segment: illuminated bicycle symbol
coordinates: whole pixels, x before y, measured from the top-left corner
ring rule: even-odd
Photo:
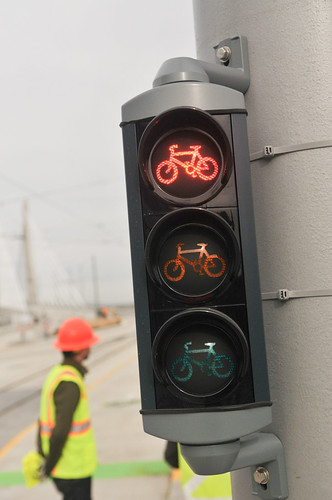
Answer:
[[[167,279],[171,281],[180,281],[183,277],[185,273],[185,263],[191,266],[193,270],[201,275],[207,275],[214,278],[219,277],[225,272],[226,266],[225,260],[220,256],[216,254],[209,254],[206,249],[207,245],[206,243],[197,243],[198,249],[182,250],[183,243],[177,243],[177,255],[175,259],[171,259],[166,262],[164,266],[164,273]],[[183,254],[199,253],[198,259],[193,260],[187,259]]]
[[[171,184],[177,179],[179,170],[178,167],[183,167],[188,175],[194,178],[199,178],[205,181],[213,180],[218,175],[218,164],[212,157],[202,157],[199,151],[202,146],[200,145],[193,145],[189,146],[190,150],[184,151],[175,151],[179,148],[178,144],[174,144],[169,147],[170,154],[169,159],[158,164],[156,171],[156,175],[159,182],[165,184]],[[185,161],[181,161],[178,157],[187,156],[191,156],[191,160]]]
[[[230,376],[234,369],[234,364],[231,358],[226,355],[217,355],[214,350],[215,342],[204,343],[209,348],[205,349],[189,350],[189,347],[193,342],[188,342],[183,345],[185,350],[183,358],[176,359],[171,366],[171,374],[177,381],[184,382],[189,380],[193,374],[193,365],[199,366],[201,372],[209,376],[213,375],[219,378],[226,378]],[[207,355],[205,359],[201,361],[197,361],[192,355],[201,354],[206,353]]]

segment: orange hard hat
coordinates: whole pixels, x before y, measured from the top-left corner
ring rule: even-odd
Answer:
[[[99,341],[100,337],[96,335],[88,322],[81,318],[76,317],[66,320],[60,327],[57,336],[57,340],[54,342],[53,347],[61,351],[78,351],[90,347]]]

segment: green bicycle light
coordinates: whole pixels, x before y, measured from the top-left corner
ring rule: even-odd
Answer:
[[[158,378],[176,395],[199,404],[217,399],[220,395],[229,393],[235,389],[241,381],[248,366],[249,356],[249,348],[244,334],[235,322],[225,315],[217,311],[199,308],[195,308],[178,314],[166,322],[159,331],[153,343],[153,367]]]

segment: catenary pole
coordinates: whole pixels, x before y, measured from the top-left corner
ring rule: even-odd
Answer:
[[[37,301],[37,292],[36,281],[31,250],[31,237],[29,223],[28,200],[23,203],[23,241],[25,257],[26,265],[27,281],[28,299],[28,303],[29,307],[36,307]]]
[[[248,38],[250,73],[250,86],[245,97],[248,114],[249,141],[251,153],[261,152],[265,146],[279,147],[286,152],[268,159],[259,159],[251,163],[261,286],[273,412],[272,431],[281,439],[285,450],[290,500],[332,499],[332,429],[331,422],[332,400],[332,263],[332,146],[332,95],[331,91],[332,73],[332,2],[327,0],[249,0],[193,0],[198,59],[214,62],[214,48],[220,40],[241,34]],[[233,500],[252,500],[249,468],[232,473]],[[279,289],[287,289],[290,299],[284,302],[277,299]],[[300,150],[286,153],[289,149]]]

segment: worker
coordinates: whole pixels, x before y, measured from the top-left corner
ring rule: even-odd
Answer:
[[[88,358],[91,346],[98,342],[99,338],[93,331],[89,323],[80,318],[71,318],[64,322],[59,329],[53,346],[63,352],[63,362],[53,367],[45,381],[41,395],[38,440],[38,450],[44,459],[40,471],[40,478],[51,477],[56,487],[63,495],[63,500],[91,500],[91,487],[92,477],[97,465],[96,447],[90,420],[90,415],[84,378],[87,370],[82,363]]]

